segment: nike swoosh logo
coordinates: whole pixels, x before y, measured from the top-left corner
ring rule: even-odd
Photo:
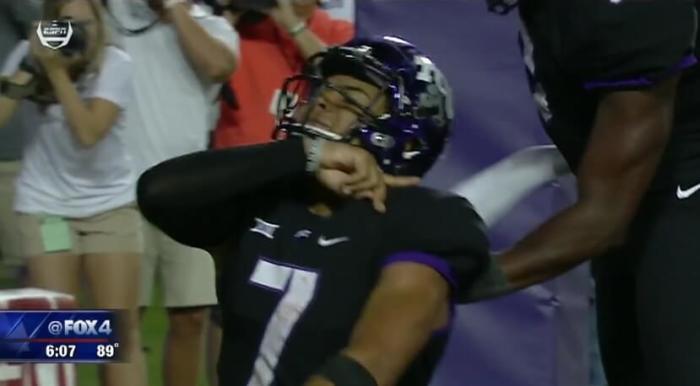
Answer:
[[[330,239],[326,239],[324,236],[320,236],[318,240],[318,244],[323,247],[326,247],[335,245],[340,243],[345,242],[350,240],[349,237],[342,237]]]
[[[677,187],[677,191],[676,194],[679,200],[680,199],[684,199],[688,198],[698,191],[699,189],[700,191],[700,184],[698,184],[688,189],[684,190],[683,190],[680,185]]]

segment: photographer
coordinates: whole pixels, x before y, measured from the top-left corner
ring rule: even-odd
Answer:
[[[44,3],[42,19],[32,30],[28,41],[22,41],[8,57],[2,73],[9,77],[3,84],[0,100],[0,127],[20,108],[27,110],[22,116],[26,126],[37,129],[24,150],[22,168],[17,181],[17,193],[14,208],[18,213],[23,255],[28,258],[30,285],[78,296],[83,281],[87,281],[94,308],[126,310],[121,327],[125,363],[104,365],[103,378],[106,385],[144,385],[144,371],[141,359],[137,307],[141,247],[140,218],[133,205],[135,176],[121,136],[124,129],[123,113],[132,95],[131,58],[124,52],[107,44],[107,35],[99,0],[51,0]],[[65,45],[54,45],[56,39],[64,41]]]
[[[182,0],[112,0],[108,7],[124,48],[134,59],[135,105],[127,115],[127,143],[140,172],[170,158],[205,149],[213,123],[209,114],[215,106],[216,93],[221,87],[221,83],[229,78],[237,63],[238,35],[224,18],[214,16],[204,8],[193,2]],[[208,320],[208,307],[217,304],[214,282],[214,265],[208,252],[179,244],[147,222],[144,226],[145,252],[143,262],[141,305],[144,309],[150,305],[155,276],[159,275],[168,319],[168,330],[166,335],[163,362],[163,384],[169,386],[196,386],[202,348],[203,331]]]
[[[19,286],[21,281],[21,272],[25,265],[21,255],[18,241],[19,235],[13,208],[15,189],[15,181],[20,169],[20,162],[23,144],[23,140],[28,133],[24,132],[29,128],[22,127],[18,116],[13,116],[0,131],[0,277],[3,283],[12,287]],[[40,5],[36,1],[16,0],[0,0],[0,64],[4,62],[9,54],[21,40],[25,40],[32,21],[38,19],[41,13]]]
[[[241,37],[241,59],[238,67],[228,85],[236,100],[222,101],[220,116],[214,138],[214,147],[221,148],[266,142],[270,141],[277,101],[280,95],[280,86],[286,78],[300,72],[307,58],[323,50],[330,45],[338,45],[348,41],[354,36],[354,26],[346,21],[333,19],[320,8],[317,0],[229,0],[220,7],[224,14],[234,25]]]

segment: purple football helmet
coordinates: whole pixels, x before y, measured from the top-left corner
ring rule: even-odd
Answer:
[[[277,111],[277,126],[273,138],[282,139],[290,135],[302,135],[346,142],[361,146],[375,156],[380,167],[388,174],[421,176],[427,172],[442,152],[449,136],[451,123],[454,116],[451,91],[446,79],[438,68],[412,44],[395,37],[383,37],[371,39],[356,39],[343,46],[333,47],[309,59],[305,73],[286,79],[279,101]],[[314,105],[322,91],[331,88],[362,113],[357,125],[346,137],[308,123],[308,119],[295,114],[298,107]],[[388,99],[388,112],[380,116],[373,116],[367,107],[354,103],[350,96],[326,81],[332,75],[346,75],[377,86]]]

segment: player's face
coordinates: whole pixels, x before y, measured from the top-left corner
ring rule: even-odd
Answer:
[[[351,133],[357,127],[366,125],[370,118],[379,116],[387,112],[387,98],[382,93],[379,87],[346,75],[335,75],[328,78],[329,87],[324,88],[321,92],[316,103],[311,104],[307,123],[344,136]]]

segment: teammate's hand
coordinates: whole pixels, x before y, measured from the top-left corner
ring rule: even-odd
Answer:
[[[343,196],[371,200],[375,209],[382,214],[386,211],[385,201],[386,199],[387,187],[401,187],[415,185],[421,181],[419,177],[398,177],[385,174],[379,167],[374,157],[364,149],[344,143],[324,141],[319,162],[319,168],[315,175],[321,184],[338,194]]]

